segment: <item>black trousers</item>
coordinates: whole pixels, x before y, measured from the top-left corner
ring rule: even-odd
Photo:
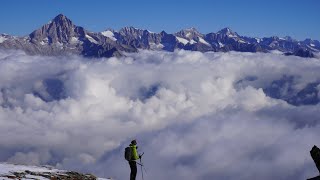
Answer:
[[[137,170],[137,165],[135,161],[129,161],[129,163],[131,171],[130,176],[130,180],[136,180]]]

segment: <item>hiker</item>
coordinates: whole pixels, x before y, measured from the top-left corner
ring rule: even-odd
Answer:
[[[138,155],[137,149],[137,147],[138,149],[136,140],[132,140],[130,145],[129,146],[129,147],[131,151],[131,157],[129,158],[125,158],[128,160],[130,167],[131,171],[130,176],[130,180],[134,180],[136,179],[137,171],[137,165],[136,160],[141,159],[141,155]]]

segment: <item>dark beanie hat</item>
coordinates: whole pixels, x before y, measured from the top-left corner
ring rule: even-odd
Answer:
[[[131,144],[137,144],[137,143],[135,139],[131,141]]]

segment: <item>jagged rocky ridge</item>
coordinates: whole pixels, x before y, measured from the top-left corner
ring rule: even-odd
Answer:
[[[277,36],[261,38],[254,38],[242,36],[228,28],[225,28],[215,33],[202,34],[194,28],[186,29],[173,34],[169,34],[164,31],[158,33],[154,33],[147,30],[138,29],[133,27],[127,27],[123,28],[118,31],[111,29],[101,32],[91,32],[86,30],[82,27],[74,25],[70,19],[60,13],[53,20],[26,36],[22,37],[17,37],[4,34],[0,34],[0,49],[17,49],[22,50],[31,55],[52,55],[75,54],[82,55],[88,57],[104,57],[121,56],[123,52],[136,52],[140,49],[160,50],[173,51],[176,49],[180,49],[205,52],[210,51],[219,51],[226,52],[230,51],[251,52],[269,52],[273,50],[277,50],[282,52],[286,55],[294,55],[304,57],[314,57],[314,52],[320,52],[320,42],[316,40],[307,39],[303,41],[298,41],[288,37],[281,38]]]

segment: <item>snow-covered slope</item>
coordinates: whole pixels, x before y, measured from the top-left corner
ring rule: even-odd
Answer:
[[[63,180],[64,179],[95,180],[109,180],[102,178],[98,178],[93,175],[89,174],[84,174],[76,172],[71,171],[59,170],[49,166],[40,166],[42,167],[34,166],[19,165],[4,163],[0,163],[0,180],[8,180],[15,179],[28,180],[35,179],[42,180],[59,179]]]

